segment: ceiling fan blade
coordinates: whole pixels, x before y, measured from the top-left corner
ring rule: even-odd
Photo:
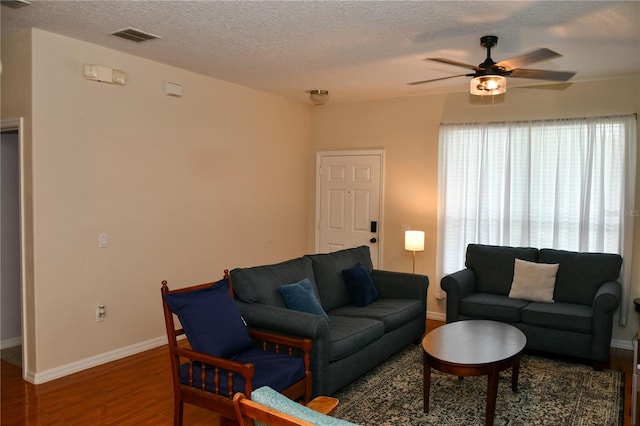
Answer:
[[[507,70],[512,70],[534,63],[552,59],[563,56],[556,52],[546,48],[541,48],[528,53],[527,53],[500,61],[496,65],[504,68]]]
[[[452,60],[445,58],[427,58],[424,60],[429,60],[443,63],[470,69],[471,69],[476,71],[484,69],[477,66],[460,62],[453,60]]]
[[[577,72],[561,71],[544,70],[528,69],[523,69],[519,68],[513,70],[509,75],[510,77],[521,78],[537,79],[559,81],[567,81],[573,77]]]
[[[534,85],[518,86],[514,89],[527,89],[544,90],[548,90],[561,91],[565,90],[574,84],[570,82],[559,82],[557,83],[553,82],[551,83]]]
[[[456,75],[438,78],[434,79],[419,81],[407,83],[409,85],[417,85],[432,82],[448,79],[465,76],[468,76],[468,74],[462,74],[460,75]]]

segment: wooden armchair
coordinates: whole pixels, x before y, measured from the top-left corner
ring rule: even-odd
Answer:
[[[239,424],[239,426],[255,426],[255,420],[273,426],[311,426],[323,424],[322,418],[329,419],[321,415],[328,415],[335,410],[339,403],[338,399],[324,396],[319,396],[310,401],[306,406],[320,415],[312,420],[304,420],[293,413],[287,413],[249,399],[241,392],[235,394],[233,400]],[[349,424],[330,417],[330,423],[343,424]]]
[[[212,410],[225,417],[235,419],[236,413],[232,398],[237,391],[250,395],[253,389],[262,386],[270,386],[293,400],[309,401],[311,397],[312,381],[310,369],[311,340],[293,338],[247,329],[233,300],[228,270],[222,280],[170,291],[166,281],[162,282],[161,292],[170,357],[174,395],[174,426],[182,425],[184,402]],[[176,329],[174,315],[179,318],[182,328]],[[184,334],[188,338],[179,344],[177,338]],[[246,335],[246,342],[237,338]],[[229,348],[226,341],[232,341]]]

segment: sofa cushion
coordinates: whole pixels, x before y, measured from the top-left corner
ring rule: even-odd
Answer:
[[[469,244],[467,248],[465,265],[474,271],[476,279],[476,291],[479,293],[488,293],[507,296],[511,288],[514,272],[514,265],[515,259],[520,259],[532,262],[536,262],[538,257],[538,250],[534,248],[511,247],[474,244]]]
[[[418,300],[412,299],[379,299],[364,307],[357,307],[353,305],[344,306],[331,311],[332,315],[336,315],[350,317],[358,317],[375,319],[383,322],[385,333],[399,328],[408,323],[413,319],[423,315],[422,303]]]
[[[539,262],[560,264],[556,278],[556,284],[554,292],[554,300],[558,302],[579,303],[585,305],[592,305],[596,293],[601,284],[607,281],[614,281],[618,279],[622,263],[621,255],[613,254],[575,252],[550,249],[541,249],[539,255]]]
[[[287,308],[316,315],[321,315],[328,319],[328,316],[321,306],[318,300],[312,285],[308,278],[304,278],[304,279],[296,283],[286,285],[279,287],[279,291],[281,294]]]
[[[525,300],[510,298],[507,296],[498,295],[487,293],[474,293],[462,299],[460,305],[460,314],[464,316],[508,322],[519,322],[521,318],[520,310],[530,302]]]
[[[359,263],[348,269],[343,270],[342,272],[346,287],[351,300],[355,306],[363,307],[378,299],[378,294],[375,286],[368,269],[363,265]]]
[[[197,351],[218,357],[227,358],[251,347],[252,344],[247,327],[240,314],[238,307],[229,292],[227,280],[221,280],[213,286],[198,290],[166,294],[164,297],[168,306],[178,317],[192,348]]]
[[[383,323],[381,321],[365,318],[346,317],[334,315],[329,311],[329,337],[330,341],[329,360],[331,362],[345,357],[361,350],[369,344],[382,337],[385,331]]]
[[[370,250],[368,246],[361,246],[356,248],[346,249],[330,253],[306,255],[312,262],[316,285],[319,297],[323,307],[327,312],[338,307],[351,304],[351,300],[347,291],[344,279],[342,275],[343,270],[349,268],[358,263],[364,265],[370,273],[373,268],[370,254]]]
[[[244,268],[237,268],[231,271],[233,290],[240,300],[251,303],[260,303],[284,308],[286,307],[278,289],[281,286],[297,282],[307,277],[314,286],[314,274],[311,261],[306,256],[285,261],[277,264]]]
[[[509,297],[541,302],[552,303],[554,302],[553,298],[556,276],[559,264],[547,264],[524,261],[520,259],[515,259],[514,275]]]
[[[552,304],[535,302],[531,302],[527,306],[523,308],[521,314],[522,322],[530,325],[577,332],[592,333],[592,309],[588,306],[579,304],[563,303],[556,303]]]

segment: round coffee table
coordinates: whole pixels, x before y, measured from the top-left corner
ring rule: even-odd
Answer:
[[[446,324],[435,329],[427,334],[422,341],[423,350],[424,408],[425,413],[429,411],[429,404],[431,373],[431,368],[460,377],[488,375],[488,381],[485,425],[492,425],[495,413],[499,372],[512,367],[512,390],[516,393],[517,387],[520,358],[526,343],[526,337],[520,330],[513,326],[501,322],[482,320],[466,320]]]

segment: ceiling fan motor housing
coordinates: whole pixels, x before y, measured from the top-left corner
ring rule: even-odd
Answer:
[[[487,36],[482,36],[480,40],[481,42],[481,46],[485,47],[485,48],[489,49],[496,45],[498,40],[498,36],[489,35]]]

